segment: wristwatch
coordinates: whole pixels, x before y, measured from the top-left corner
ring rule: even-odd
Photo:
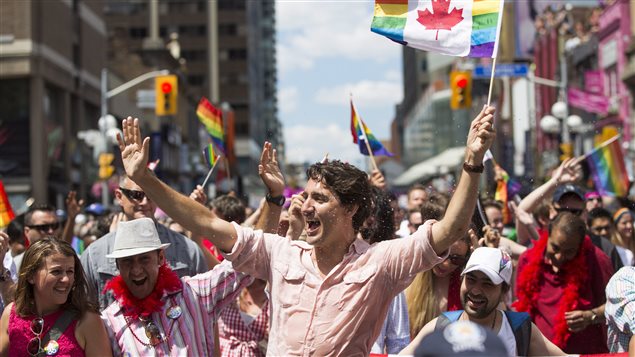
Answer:
[[[266,201],[282,207],[284,204],[286,199],[285,198],[283,195],[277,196],[271,196],[270,193],[267,193],[265,197]]]
[[[8,269],[4,269],[2,273],[0,273],[0,282],[11,281],[11,273]]]
[[[483,164],[477,165],[473,165],[466,162],[464,162],[463,165],[463,170],[467,171],[465,172],[476,173],[482,173],[484,169],[484,165]]]

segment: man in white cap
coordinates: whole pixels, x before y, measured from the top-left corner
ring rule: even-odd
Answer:
[[[116,234],[113,252],[106,257],[115,259],[120,274],[108,282],[105,288],[113,290],[115,301],[101,313],[110,337],[114,355],[182,355],[211,356],[215,348],[212,332],[218,316],[226,304],[235,300],[241,289],[249,284],[252,278],[235,272],[229,263],[223,263],[208,272],[189,277],[179,278],[166,264],[164,250],[170,243],[162,244],[154,223],[150,218],[140,218],[132,221],[120,222]]]
[[[511,258],[507,253],[497,248],[479,247],[472,253],[462,273],[462,280],[460,292],[464,310],[446,312],[426,324],[409,346],[401,353],[412,353],[424,337],[435,331],[443,328],[454,321],[467,320],[492,330],[502,339],[510,356],[521,356],[566,355],[559,348],[549,341],[531,321],[529,314],[500,310],[498,307],[505,295],[509,291],[513,268]]]

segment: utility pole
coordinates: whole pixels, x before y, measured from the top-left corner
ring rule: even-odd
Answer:
[[[108,99],[109,99],[137,85],[146,80],[169,74],[169,70],[164,70],[152,71],[141,75],[109,91],[107,82],[108,76],[108,71],[105,67],[101,73],[101,101],[100,120],[106,121],[106,117],[108,113]],[[97,150],[101,153],[109,153],[111,144],[108,140],[107,133],[107,125],[99,125],[103,146]],[[110,207],[107,180],[103,180],[101,184],[102,198],[102,204],[106,207]]]

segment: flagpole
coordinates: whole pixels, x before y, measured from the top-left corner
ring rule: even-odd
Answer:
[[[487,106],[490,106],[491,102],[492,90],[493,88],[494,78],[496,63],[497,56],[496,55],[493,59],[492,69],[491,74],[489,89],[487,102]]]
[[[224,156],[224,161],[227,173],[227,178],[231,183],[231,176],[229,162],[227,156]],[[233,185],[232,186],[233,188]]]
[[[210,169],[202,185],[203,189],[205,187],[214,169],[218,163],[219,161],[220,156],[221,155],[217,156],[215,161],[213,165]]]
[[[618,134],[602,143],[597,147],[596,147],[590,152],[578,158],[577,161],[580,162],[586,159],[593,154],[599,150],[607,146],[617,140],[618,140],[621,135],[622,134]]]

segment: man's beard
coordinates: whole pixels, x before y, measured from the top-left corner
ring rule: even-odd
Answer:
[[[468,293],[466,293],[461,297],[464,310],[469,316],[474,318],[481,319],[486,317],[492,313],[497,307],[497,304],[490,307],[489,304],[489,300],[484,296],[474,296]],[[478,302],[479,306],[473,309],[469,304],[470,300]]]

